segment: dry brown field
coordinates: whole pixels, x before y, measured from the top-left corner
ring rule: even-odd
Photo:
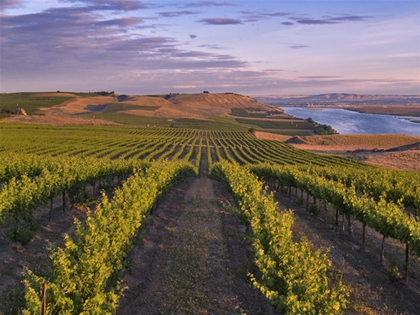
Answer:
[[[329,154],[339,154],[371,164],[386,167],[404,170],[420,170],[420,136],[402,135],[391,135],[387,134],[375,135],[366,134],[368,135],[335,135],[317,136],[295,137],[285,141],[299,149],[307,150],[318,153]]]

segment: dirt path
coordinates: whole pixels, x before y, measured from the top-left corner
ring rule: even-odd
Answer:
[[[128,288],[120,302],[117,314],[276,314],[264,296],[246,282],[245,274],[248,267],[246,263],[252,257],[249,245],[246,241],[246,227],[240,224],[239,220],[220,205],[219,201],[231,198],[226,192],[221,184],[203,176],[198,178],[190,179],[172,189],[165,201],[161,203],[151,217],[145,235],[140,243],[131,252],[129,258],[129,266],[123,282]]]

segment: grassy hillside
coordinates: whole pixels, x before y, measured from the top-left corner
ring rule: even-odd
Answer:
[[[47,108],[59,105],[63,103],[72,99],[76,98],[76,95],[69,93],[14,93],[0,94],[0,110],[2,113],[15,112],[17,108],[23,108],[28,115],[43,114],[40,110],[42,108]]]
[[[225,130],[246,130],[250,128],[291,135],[308,135],[313,134],[314,124],[301,120],[294,119],[284,114],[281,109],[261,103],[250,97],[231,93],[221,93],[213,94],[207,93],[185,94],[147,95],[127,95],[88,93],[18,93],[20,94],[2,96],[2,100],[10,99],[8,106],[12,108],[19,100],[29,116],[12,115],[2,121],[54,125],[86,125],[115,124],[154,127],[162,127]],[[32,115],[38,113],[42,114],[42,117]]]

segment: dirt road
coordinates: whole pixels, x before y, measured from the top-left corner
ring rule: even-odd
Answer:
[[[218,200],[226,200],[231,197],[224,190],[221,184],[206,177],[201,177],[188,180],[171,190],[165,201],[161,203],[151,217],[147,227],[147,232],[143,239],[132,251],[129,258],[129,266],[123,282],[128,287],[116,314],[275,314],[265,297],[247,283],[245,274],[248,267],[246,263],[252,257],[249,245],[246,241],[246,227],[242,225],[234,215],[226,211]]]

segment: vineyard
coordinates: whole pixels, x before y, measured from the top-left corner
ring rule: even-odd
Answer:
[[[315,249],[309,237],[296,232],[297,214],[278,205],[285,197],[306,209],[306,215],[316,217],[330,227],[330,234],[338,239],[347,238],[360,247],[357,253],[373,260],[378,258],[386,277],[410,294],[409,302],[420,298],[420,284],[417,278],[420,274],[420,173],[416,171],[401,171],[372,166],[337,155],[321,155],[297,149],[281,141],[257,139],[251,131],[237,125],[210,121],[199,123],[195,120],[185,118],[159,126],[60,126],[13,124],[0,124],[0,218],[1,246],[11,251],[16,244],[23,248],[36,240],[42,222],[52,222],[72,209],[80,208],[87,209],[84,217],[76,219],[72,228],[62,232],[64,237],[45,248],[47,259],[42,268],[29,262],[21,265],[21,290],[14,290],[20,285],[0,286],[1,312],[7,314],[116,314],[126,291],[124,280],[130,252],[141,237],[156,210],[172,189],[189,178],[211,178],[222,183],[233,196],[231,201],[223,204],[223,209],[234,213],[247,228],[246,238],[254,259],[243,276],[247,284],[259,290],[274,307],[275,314],[382,314],[383,305],[369,306],[365,313],[358,304],[351,281],[337,269],[328,248]],[[0,282],[9,283],[13,276],[3,270]],[[414,314],[415,305],[410,304],[403,314]],[[110,107],[104,114],[111,114],[115,108]],[[154,111],[154,106],[142,110]],[[379,246],[373,246],[379,239]]]

